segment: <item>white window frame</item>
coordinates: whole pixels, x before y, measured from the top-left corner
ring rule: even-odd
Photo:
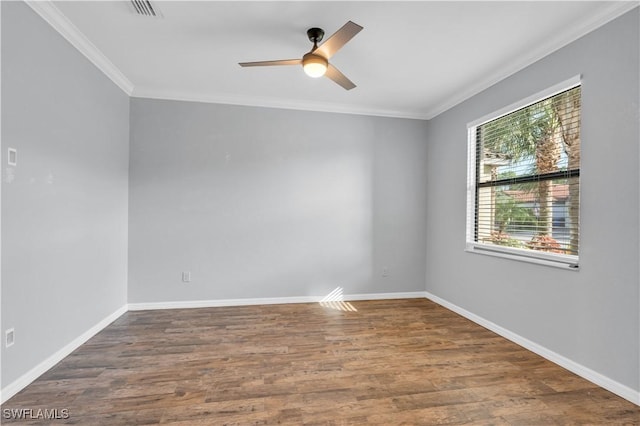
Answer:
[[[476,212],[475,210],[476,198],[476,128],[488,122],[540,101],[581,85],[581,75],[573,77],[519,101],[484,116],[467,124],[468,134],[467,197],[466,252],[493,256],[572,270],[579,271],[579,256],[544,252],[501,246],[474,241]]]

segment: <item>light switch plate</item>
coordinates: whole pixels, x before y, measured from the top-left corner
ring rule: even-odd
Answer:
[[[15,332],[14,328],[10,328],[12,329],[7,329],[5,332],[5,347],[7,348],[11,346],[15,343]]]
[[[8,148],[8,155],[7,159],[9,167],[10,166],[17,166],[17,149],[13,148]]]

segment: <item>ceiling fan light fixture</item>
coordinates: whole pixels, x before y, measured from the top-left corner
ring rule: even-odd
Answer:
[[[328,60],[349,41],[363,29],[363,27],[350,21],[349,21],[319,46],[318,42],[322,41],[324,36],[324,30],[315,27],[307,30],[307,35],[309,39],[313,44],[313,48],[300,59],[294,59],[276,60],[252,62],[239,62],[240,67],[302,65],[305,73],[309,76],[315,78],[325,76],[346,90],[351,90],[357,86],[351,81],[334,66],[329,64]]]
[[[323,76],[326,72],[328,65],[328,61],[323,57],[319,55],[314,54],[310,52],[304,55],[302,61],[303,69],[307,75],[313,78],[318,78]]]

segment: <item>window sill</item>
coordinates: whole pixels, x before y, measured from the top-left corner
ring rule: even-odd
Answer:
[[[513,248],[503,247],[477,243],[467,243],[465,251],[472,253],[504,258],[519,261],[553,267],[567,270],[578,271],[579,269],[578,256],[561,255],[550,253],[537,253],[526,250],[521,250]]]

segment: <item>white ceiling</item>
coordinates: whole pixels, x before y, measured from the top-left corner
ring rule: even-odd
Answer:
[[[161,19],[137,17],[128,1],[54,1],[30,5],[64,34],[132,96],[280,107],[415,118],[431,118],[498,81],[636,6],[639,2],[553,1],[447,2],[425,1],[352,1],[276,1],[160,1],[155,3],[165,17]],[[324,28],[327,38],[349,20],[364,26],[363,30],[332,58],[331,62],[358,86],[349,92],[326,78],[311,79],[297,66],[258,68],[241,68],[237,62],[299,58],[311,48],[305,30],[314,26]]]

